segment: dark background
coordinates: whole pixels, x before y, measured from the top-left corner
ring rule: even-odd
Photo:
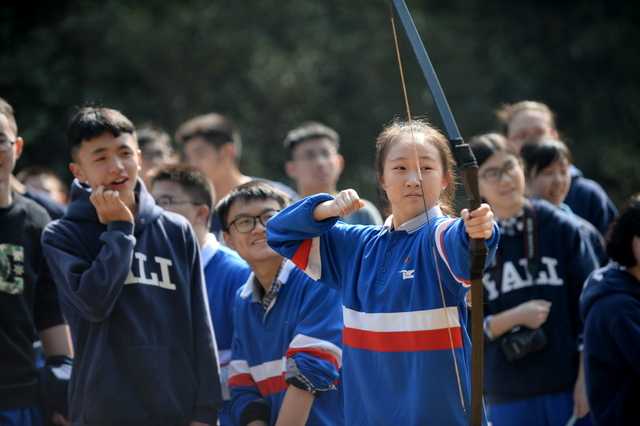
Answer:
[[[280,143],[289,128],[308,118],[326,122],[340,132],[347,165],[340,187],[355,186],[364,196],[375,199],[373,164],[373,138],[392,117],[405,115],[389,20],[389,4],[380,0],[128,1],[83,1],[59,0],[51,3],[4,1],[0,7],[0,94],[15,107],[20,132],[28,144],[17,169],[31,164],[49,165],[69,180],[64,130],[72,109],[88,101],[120,109],[136,123],[153,122],[173,133],[180,122],[197,114],[216,111],[231,115],[241,126],[245,146],[241,166],[246,173],[285,180],[282,164],[285,156]],[[617,204],[640,187],[638,131],[640,116],[638,34],[639,12],[632,1],[563,1],[408,0],[409,5],[464,137],[499,128],[493,112],[502,103],[528,99],[545,101],[557,112],[559,129],[571,147],[576,165],[603,185]],[[400,37],[413,112],[441,125],[403,33]]]

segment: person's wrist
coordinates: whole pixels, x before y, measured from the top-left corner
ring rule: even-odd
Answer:
[[[515,326],[524,325],[524,316],[522,311],[522,305],[517,305],[519,306],[514,307],[511,312],[511,317],[514,328]]]

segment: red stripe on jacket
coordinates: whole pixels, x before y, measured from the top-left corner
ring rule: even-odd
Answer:
[[[307,268],[312,244],[312,239],[307,239],[302,242],[296,251],[294,255],[291,260],[297,267],[304,271]]]
[[[306,353],[312,356],[326,361],[331,363],[337,369],[339,369],[338,361],[334,355],[329,352],[313,348],[296,348],[294,349],[289,349],[286,354],[287,358],[291,358],[293,356],[298,353]]]
[[[344,344],[353,348],[362,349],[379,352],[409,352],[450,349],[453,345],[453,349],[462,347],[462,337],[460,327],[447,328],[432,330],[397,332],[379,332],[363,330],[345,327],[343,331],[343,340]]]

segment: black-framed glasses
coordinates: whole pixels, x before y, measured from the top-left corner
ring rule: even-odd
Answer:
[[[16,143],[16,140],[12,140],[3,135],[0,135],[0,151],[9,151],[12,146]]]
[[[169,195],[164,195],[155,198],[156,204],[161,207],[165,209],[172,206],[189,204],[194,205],[199,204],[189,200],[181,200],[175,199]]]
[[[264,212],[259,215],[255,216],[242,215],[237,217],[231,222],[230,221],[228,228],[230,229],[232,225],[238,232],[243,233],[248,233],[254,230],[258,222],[259,221],[262,226],[266,228],[266,223],[280,211],[278,210],[269,210]]]
[[[509,175],[507,176],[513,177],[515,173],[517,166],[517,161],[513,159],[509,159],[500,167],[495,167],[489,168],[480,173],[480,178],[485,180],[489,183],[494,184],[500,181],[504,175]]]

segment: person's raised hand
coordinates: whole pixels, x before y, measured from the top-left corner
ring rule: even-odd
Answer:
[[[96,209],[99,221],[104,224],[108,224],[115,221],[124,221],[134,223],[134,218],[131,211],[120,198],[119,191],[107,190],[102,186],[100,186],[91,192],[90,201]]]
[[[350,215],[365,206],[364,201],[361,199],[356,191],[352,189],[346,189],[338,193],[333,200],[326,201],[315,207],[314,214],[314,218],[317,220],[323,220],[332,217],[344,217]]]

